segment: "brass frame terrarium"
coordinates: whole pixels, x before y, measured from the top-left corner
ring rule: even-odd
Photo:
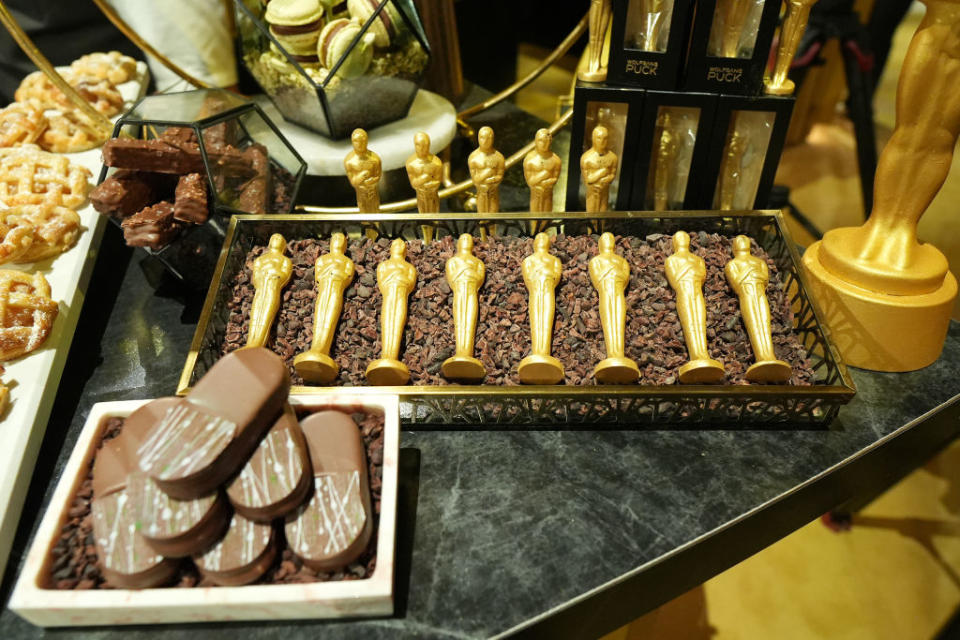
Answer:
[[[811,428],[828,424],[855,393],[854,384],[819,317],[823,316],[807,293],[798,253],[778,211],[752,211],[725,213],[695,211],[664,214],[632,212],[545,214],[437,214],[431,216],[366,214],[233,217],[177,391],[183,395],[219,357],[227,322],[233,277],[243,269],[247,254],[254,246],[265,245],[273,232],[289,238],[326,237],[337,231],[356,238],[371,234],[392,238],[423,239],[426,231],[436,238],[464,233],[480,234],[480,230],[495,225],[500,235],[530,237],[538,231],[560,231],[572,235],[605,232],[643,237],[650,233],[668,234],[680,230],[714,232],[730,236],[745,234],[755,239],[776,263],[793,306],[794,330],[809,354],[815,375],[813,386],[769,385],[621,385],[571,386],[542,385],[520,386],[466,385],[375,387],[348,387],[352,394],[398,393],[401,401],[401,419],[408,424],[480,429],[519,428],[534,426],[647,428],[657,424]],[[294,387],[292,393],[342,393],[345,387]]]

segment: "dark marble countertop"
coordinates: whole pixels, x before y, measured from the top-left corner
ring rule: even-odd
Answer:
[[[383,619],[45,630],[34,627],[5,608],[0,616],[4,639],[59,637],[138,639],[181,637],[187,629],[211,638],[474,638],[517,632],[544,637],[594,638],[627,622],[727,568],[843,502],[879,491],[925,460],[960,432],[960,384],[955,373],[960,361],[960,325],[954,323],[941,360],[924,370],[904,375],[853,371],[859,393],[828,430],[465,431],[405,431],[402,436],[395,616]],[[186,294],[143,264],[143,255],[126,250],[112,225],[104,237],[93,279],[39,457],[1,590],[5,605],[42,514],[91,406],[99,401],[156,397],[174,392],[202,304],[201,296]]]

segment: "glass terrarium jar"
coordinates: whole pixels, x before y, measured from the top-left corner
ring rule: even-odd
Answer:
[[[212,89],[146,96],[116,122],[113,138],[103,148],[104,163],[97,188],[90,194],[94,207],[122,228],[128,245],[143,247],[177,277],[201,288],[209,284],[230,218],[233,213],[290,213],[307,165],[258,106],[229,91]]]
[[[419,15],[411,0],[349,0],[344,3],[328,0],[234,0],[240,58],[245,67],[287,120],[334,139],[346,138],[356,127],[371,128],[405,117],[429,63],[429,47]]]

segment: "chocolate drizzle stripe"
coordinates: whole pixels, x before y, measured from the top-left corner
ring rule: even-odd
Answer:
[[[206,467],[226,448],[236,435],[237,425],[231,421],[199,411],[185,402],[179,406],[170,409],[162,420],[154,427],[138,450],[141,470],[160,480],[188,476]]]
[[[306,33],[319,29],[323,18],[318,18],[318,19],[302,25],[283,25],[271,24],[271,30],[277,35],[294,35]]]

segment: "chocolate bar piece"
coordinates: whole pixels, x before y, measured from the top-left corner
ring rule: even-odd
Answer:
[[[152,181],[145,175],[136,171],[122,169],[117,171],[92,190],[89,196],[92,205],[99,213],[116,218],[122,219],[135,213],[146,207],[156,200]]]
[[[276,556],[277,548],[273,527],[269,524],[262,524],[251,521],[238,514],[234,514],[225,536],[205,553],[194,557],[194,563],[203,575],[215,583],[224,586],[236,586],[248,584],[260,578],[272,564]]]
[[[147,207],[123,220],[121,224],[127,246],[134,246],[147,247],[157,250],[167,245],[180,232],[180,224],[174,220],[174,205],[166,201],[162,201],[152,206]]]
[[[201,224],[206,221],[209,215],[206,181],[200,173],[191,173],[180,177],[175,191],[174,218],[180,221],[197,224]]]
[[[331,571],[341,568],[354,560],[367,548],[372,532],[371,502],[364,445],[357,424],[347,415],[338,411],[322,411],[309,416],[300,423],[307,443],[313,470],[314,493],[309,502],[286,519],[285,532],[290,549],[309,567],[318,571]]]
[[[182,149],[191,149],[197,146],[198,140],[195,130],[190,127],[168,127],[160,136],[161,139],[171,145]]]
[[[227,495],[236,512],[249,519],[261,522],[268,522],[275,518],[283,516],[303,503],[309,492],[312,482],[310,461],[305,440],[293,410],[287,405],[282,413],[239,474],[227,487]]]
[[[147,588],[161,585],[172,579],[179,565],[178,561],[164,557],[149,546],[139,531],[139,507],[127,486],[128,474],[137,468],[136,451],[140,436],[165,414],[168,408],[179,404],[179,398],[163,398],[143,406],[126,419],[120,435],[104,444],[98,453],[93,467],[91,512],[93,525],[94,541],[101,570],[108,583],[117,588]]]
[[[185,500],[208,495],[241,469],[280,414],[289,391],[289,376],[282,358],[263,348],[253,348],[234,351],[221,358],[194,387],[190,393],[153,428],[139,449],[139,467],[155,481],[162,491],[174,498]]]
[[[270,181],[269,160],[266,148],[259,144],[254,144],[243,151],[243,158],[247,160],[255,175],[241,186],[236,208],[241,211],[257,214],[262,214],[266,212],[266,206],[270,188]]]
[[[102,151],[104,164],[113,167],[172,174],[182,174],[205,171],[199,148],[179,148],[160,138],[146,140],[138,139],[114,138],[105,143]]]
[[[158,553],[172,558],[189,556],[204,552],[223,536],[229,523],[230,513],[225,499],[216,491],[197,499],[179,500],[172,498],[165,493],[145,473],[135,472],[128,476],[128,493],[139,508],[139,518],[140,532],[147,544]]]

